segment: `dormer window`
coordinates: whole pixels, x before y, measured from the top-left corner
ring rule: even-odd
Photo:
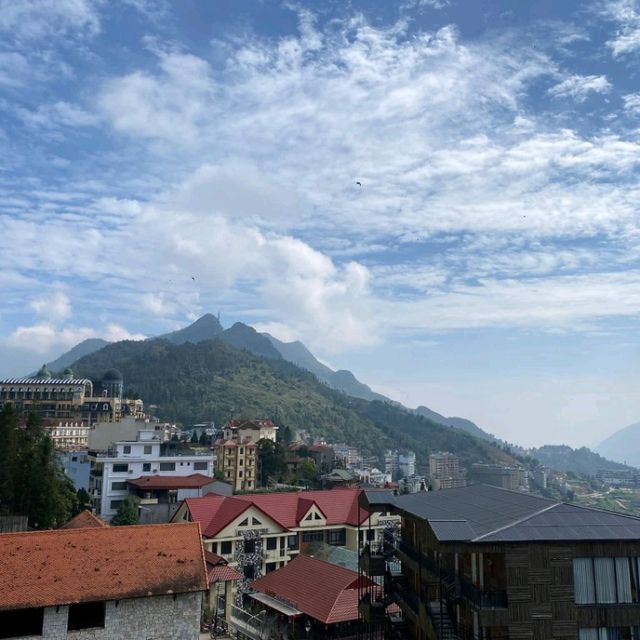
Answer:
[[[240,522],[238,526],[241,527],[248,526],[249,522],[249,520],[250,519],[246,518],[244,520]]]

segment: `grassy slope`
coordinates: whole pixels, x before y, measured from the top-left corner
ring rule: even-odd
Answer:
[[[270,417],[278,424],[324,436],[331,441],[344,441],[357,446],[367,453],[378,454],[386,447],[405,447],[415,450],[419,463],[425,464],[429,452],[443,450],[455,451],[466,465],[480,460],[513,462],[504,452],[459,430],[442,426],[390,404],[356,399],[330,389],[311,374],[285,361],[266,360],[234,348],[218,340],[176,346],[162,340],[143,342],[119,342],[111,345],[74,363],[74,374],[98,380],[106,369],[114,367],[122,371],[126,389],[134,388],[148,405],[157,405],[157,415],[163,419],[189,424],[212,419],[221,424],[233,417]]]

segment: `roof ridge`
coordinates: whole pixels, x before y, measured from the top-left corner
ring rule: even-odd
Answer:
[[[583,505],[561,501],[559,504],[572,507],[583,510],[590,511],[594,511],[627,518],[634,520],[640,520],[640,516],[633,515],[602,508]]]
[[[563,504],[562,502],[556,502],[546,507],[526,516],[525,516],[496,529],[486,533],[473,539],[472,542],[482,541],[482,539],[523,523],[532,518],[543,513],[551,510]]]

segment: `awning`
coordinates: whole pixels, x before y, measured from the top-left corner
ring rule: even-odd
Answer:
[[[302,612],[296,609],[296,608],[266,594],[258,592],[248,594],[249,596],[271,608],[276,610],[282,613],[288,617],[294,617],[302,614]]]

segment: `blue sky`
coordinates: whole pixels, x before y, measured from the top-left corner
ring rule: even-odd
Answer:
[[[300,339],[331,366],[350,369],[375,388],[411,406],[423,404],[448,415],[464,415],[511,442],[594,444],[613,431],[639,419],[640,227],[638,167],[640,160],[640,6],[632,0],[521,1],[441,0],[283,2],[248,0],[170,2],[61,0],[0,0],[0,376],[23,374],[87,337],[139,338],[177,328],[208,311],[221,312],[224,325],[240,319],[284,339]]]

